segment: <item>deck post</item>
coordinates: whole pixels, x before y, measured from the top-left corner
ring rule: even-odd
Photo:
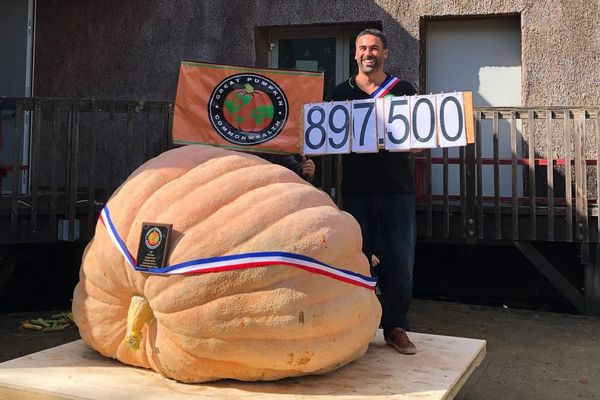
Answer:
[[[588,244],[586,243],[581,245],[590,247],[588,262],[584,265],[585,303],[585,313],[589,315],[600,315],[600,245],[596,244]]]
[[[477,207],[482,207],[480,204],[476,206],[476,169],[476,163],[475,146],[472,144],[466,146],[465,153],[466,174],[465,185],[465,200],[466,204],[461,205],[465,208],[466,222],[466,240],[467,244],[476,244],[478,236],[477,234],[479,229],[478,224],[477,211]]]

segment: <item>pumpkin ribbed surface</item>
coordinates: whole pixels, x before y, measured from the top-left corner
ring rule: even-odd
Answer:
[[[155,275],[132,270],[111,240],[104,225],[98,222],[95,235],[85,251],[73,301],[73,314],[83,340],[102,354],[132,365],[150,368],[168,377],[185,382],[201,382],[229,378],[244,380],[266,380],[331,371],[363,355],[378,326],[381,310],[374,291],[287,265],[274,265],[195,275]],[[168,263],[172,265],[191,260],[251,252],[280,251],[308,256],[338,268],[369,276],[368,262],[361,251],[360,227],[350,215],[338,209],[328,196],[305,182],[292,172],[254,156],[206,146],[187,146],[166,152],[138,168],[108,201],[113,223],[131,254],[137,254],[142,222],[173,224]],[[125,339],[135,337],[137,342],[134,346]],[[139,336],[127,334],[139,330]]]

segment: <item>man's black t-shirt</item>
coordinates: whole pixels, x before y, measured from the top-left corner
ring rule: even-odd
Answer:
[[[342,181],[341,188],[343,193],[393,193],[414,192],[414,186],[408,152],[390,152],[381,150],[377,153],[347,154],[342,155]],[[349,80],[336,86],[330,99],[334,101],[369,99],[369,95],[356,86],[355,77],[351,77]],[[394,96],[415,95],[416,91],[409,82],[401,80],[388,92]]]

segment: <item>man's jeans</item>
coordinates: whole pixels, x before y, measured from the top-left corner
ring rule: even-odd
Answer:
[[[417,235],[415,201],[413,193],[388,194],[362,193],[344,193],[342,197],[343,209],[355,217],[360,224],[363,238],[363,250],[370,263],[373,252],[382,259],[382,267],[379,276],[378,285],[381,292],[383,313],[381,323],[384,329],[399,327],[409,330],[407,315],[412,295],[414,255]],[[384,255],[380,254],[378,248],[384,249]],[[379,237],[382,243],[376,243]],[[381,236],[378,236],[378,229]]]

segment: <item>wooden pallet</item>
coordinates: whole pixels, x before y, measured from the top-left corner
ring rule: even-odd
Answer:
[[[91,349],[81,340],[9,361],[0,364],[0,399],[180,399],[203,398],[228,399],[302,399],[337,400],[367,397],[371,400],[380,399],[431,400],[452,399],[485,356],[485,341],[473,339],[414,333],[409,334],[420,351],[415,355],[409,356],[399,354],[385,343],[379,330],[365,356],[347,366],[327,375],[292,378],[271,382],[241,382],[229,380],[208,384],[184,384],[173,381],[151,371],[124,365],[114,360],[103,357]]]

